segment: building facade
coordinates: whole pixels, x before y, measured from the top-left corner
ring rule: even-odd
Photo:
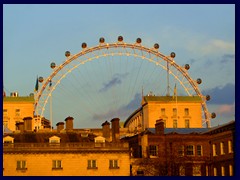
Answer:
[[[23,129],[22,132],[5,134],[3,138],[3,175],[6,176],[130,176],[130,160],[128,143],[120,140],[119,131],[119,119],[117,118],[111,120],[112,126],[110,129],[110,123],[106,122],[102,124],[102,135],[97,135],[88,130],[82,131],[73,129],[73,117],[67,117],[64,122],[58,122],[56,130],[48,131],[45,132],[41,131],[34,132]],[[32,119],[23,122],[28,124]],[[29,128],[26,124],[23,128]],[[65,122],[66,125],[64,129]]]
[[[180,129],[168,128],[164,128],[164,122],[159,120],[155,125],[155,128],[151,128],[144,131],[131,137],[125,137],[125,140],[129,142],[129,146],[131,151],[131,174],[134,176],[140,175],[149,176],[234,176],[234,147],[235,121],[229,123],[218,127],[207,129],[209,128],[184,128]]]
[[[34,96],[30,96],[20,97],[16,94],[15,95],[3,97],[3,124],[5,128],[7,128],[12,131],[18,130],[16,124],[16,123],[23,122],[23,118],[26,117],[33,117],[34,107]]]
[[[124,127],[128,128],[130,132],[142,131],[148,128],[155,128],[155,119],[163,119],[166,128],[202,128],[202,104],[201,106],[202,99],[197,96],[179,96],[175,97],[169,96],[157,96],[149,95],[143,97],[141,107],[131,114],[124,123]]]

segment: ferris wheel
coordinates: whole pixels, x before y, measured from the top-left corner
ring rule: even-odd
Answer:
[[[46,78],[40,77],[39,76],[38,81],[41,85],[38,92],[36,92],[35,99],[34,111],[35,115],[39,115],[43,118],[46,107],[54,92],[64,79],[74,71],[79,68],[84,66],[90,62],[93,62],[97,60],[106,61],[103,59],[109,59],[109,61],[114,62],[113,57],[120,57],[119,63],[122,63],[122,57],[127,58],[129,62],[130,60],[135,61],[141,62],[140,68],[143,68],[142,61],[152,64],[156,69],[160,69],[166,72],[166,82],[167,86],[166,91],[166,95],[170,96],[170,89],[171,91],[170,82],[171,78],[180,85],[187,96],[198,96],[201,98],[203,122],[207,126],[205,127],[210,127],[210,120],[216,117],[216,113],[209,113],[206,102],[210,100],[210,96],[202,94],[199,86],[202,82],[201,78],[193,79],[191,78],[188,72],[190,65],[186,64],[182,66],[178,65],[175,60],[176,55],[173,51],[169,55],[165,55],[159,51],[159,44],[155,43],[153,47],[149,48],[142,45],[142,41],[141,38],[137,38],[135,43],[127,43],[123,41],[123,37],[119,35],[117,42],[113,43],[106,43],[104,38],[102,36],[99,40],[99,45],[92,47],[88,47],[86,42],[82,43],[82,50],[78,53],[71,55],[70,51],[66,51],[65,54],[66,60],[59,65],[53,62],[49,65],[52,69],[52,73]],[[145,77],[144,73],[139,72],[136,67],[133,71],[136,71],[136,77],[135,82],[138,78],[139,74],[142,74],[142,78]],[[116,68],[117,69],[122,68],[118,64]],[[119,79],[115,78],[116,82],[120,83]],[[107,76],[114,76],[113,72]],[[100,91],[105,89],[100,89],[99,93]],[[105,84],[106,86],[110,84]],[[128,68],[128,65],[125,66]]]

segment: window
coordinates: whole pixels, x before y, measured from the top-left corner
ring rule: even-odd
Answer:
[[[213,170],[214,176],[217,176],[217,168],[215,166]]]
[[[137,170],[137,176],[144,176],[144,171],[142,170]]]
[[[20,109],[15,109],[15,116],[20,116]]]
[[[198,156],[202,156],[202,146],[201,145],[197,145],[197,154]]]
[[[184,147],[185,146],[181,145],[179,146],[178,147],[178,154],[180,157],[184,156]]]
[[[88,165],[87,169],[97,169],[97,167],[96,160],[88,160]]]
[[[220,145],[220,153],[221,155],[225,154],[224,151],[224,142],[221,142]]]
[[[3,109],[3,117],[7,116],[8,114],[8,113],[7,109]]]
[[[177,116],[177,108],[173,108],[173,116]]]
[[[225,170],[224,166],[221,166],[221,175],[224,176],[225,176]]]
[[[228,153],[233,153],[233,144],[231,140],[229,140],[228,143]]]
[[[189,128],[190,127],[189,123],[189,119],[185,119],[185,128]]]
[[[60,160],[52,160],[52,169],[62,169],[62,161]]]
[[[8,121],[3,121],[3,126],[4,128],[8,128]]]
[[[210,175],[208,174],[209,168],[208,170],[208,165],[206,165],[206,176]]]
[[[165,108],[161,108],[161,115],[164,116],[165,116]]]
[[[152,156],[157,156],[158,154],[158,147],[154,145],[150,145],[149,148],[149,155]]]
[[[166,128],[166,120],[163,120],[164,124],[164,128]]]
[[[186,155],[194,155],[194,146],[192,145],[188,145],[186,148]]]
[[[189,108],[186,108],[184,109],[185,115],[186,116],[190,115],[189,114]]]
[[[109,168],[112,169],[118,169],[119,168],[118,165],[118,160],[109,160]]]
[[[233,167],[230,163],[229,168],[229,176],[233,176]]]
[[[177,128],[177,120],[175,118],[173,121],[173,128]]]
[[[16,170],[26,170],[27,169],[26,166],[26,161],[24,160],[19,160],[18,162],[17,160],[17,165]]]

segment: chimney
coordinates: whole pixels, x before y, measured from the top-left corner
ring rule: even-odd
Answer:
[[[64,129],[64,122],[59,122],[56,124],[57,128],[57,132],[59,132]]]
[[[108,141],[110,138],[110,123],[107,121],[105,121],[102,125],[103,137],[107,139]]]
[[[119,135],[119,126],[120,128],[119,123],[120,119],[119,118],[115,118],[111,120],[112,132],[112,141],[115,142],[119,141],[120,136]]]
[[[156,120],[155,129],[155,134],[159,135],[163,135],[164,133],[164,123],[163,119],[158,119],[160,120]]]
[[[24,122],[18,122],[17,124],[16,122],[17,130],[19,130],[21,133],[24,132]]]
[[[66,131],[70,131],[73,130],[73,120],[74,118],[69,116],[65,119],[66,123]]]
[[[32,117],[25,117],[23,118],[24,124],[24,130],[27,131],[32,131],[32,126],[33,128],[32,123]]]

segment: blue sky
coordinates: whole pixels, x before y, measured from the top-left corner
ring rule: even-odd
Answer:
[[[212,98],[207,104],[210,112],[217,112],[217,117],[211,121],[212,126],[224,123],[235,119],[235,5],[224,4],[220,5],[193,5],[181,4],[175,5],[159,4],[149,5],[145,4],[141,5],[132,4],[120,5],[69,5],[65,4],[61,5],[51,4],[42,5],[32,4],[4,4],[3,9],[3,75],[4,89],[8,95],[14,91],[18,91],[21,96],[26,96],[33,92],[37,76],[48,77],[52,72],[49,63],[54,62],[59,66],[65,59],[64,53],[67,49],[73,54],[80,52],[82,43],[86,42],[89,47],[98,45],[99,38],[104,37],[107,43],[117,42],[117,37],[121,34],[124,38],[124,42],[134,43],[137,37],[142,38],[142,45],[150,48],[157,42],[160,46],[159,51],[167,55],[173,51],[177,54],[175,60],[179,65],[190,64],[189,74],[193,79],[201,78],[203,82],[199,87],[204,94],[210,94]],[[75,120],[75,127],[100,127],[103,122],[117,116],[123,121],[133,110],[139,107],[140,103],[142,86],[145,94],[151,91],[160,96],[165,93],[166,80],[164,71],[139,60],[127,59],[123,62],[120,56],[114,58],[101,59],[83,65],[69,75],[53,93],[53,125],[69,116],[73,116]],[[49,119],[49,110],[46,110],[45,116]],[[144,75],[149,78],[143,83]],[[155,85],[150,87],[151,82]]]

